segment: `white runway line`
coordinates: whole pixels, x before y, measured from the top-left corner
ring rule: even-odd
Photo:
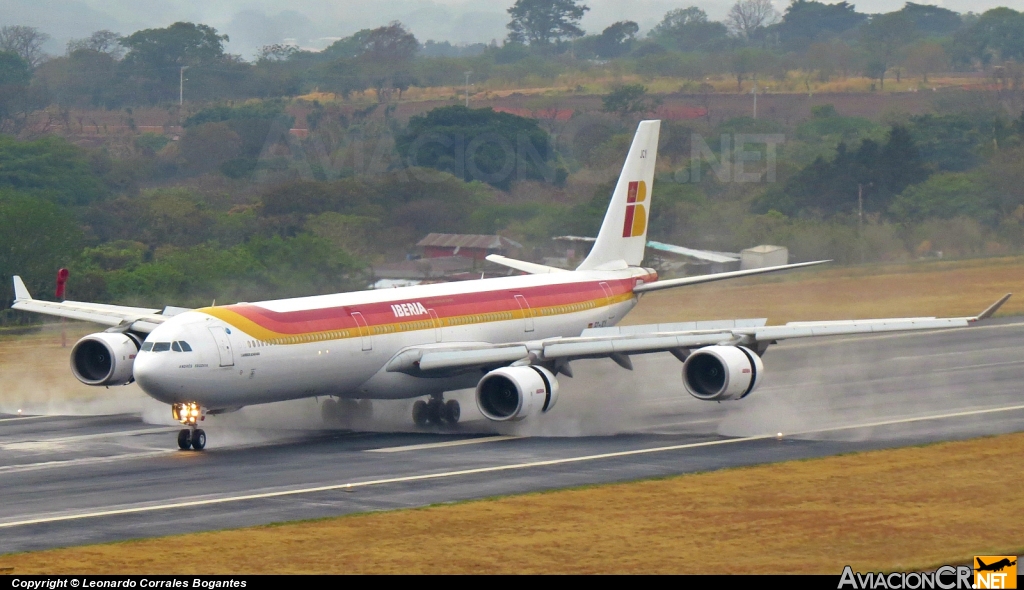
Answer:
[[[46,418],[61,418],[67,416],[59,416],[37,415],[33,415],[31,416],[25,416],[5,418],[0,418],[0,422],[32,420]]]
[[[18,473],[22,472],[85,465],[91,465],[117,462],[123,460],[147,458],[180,452],[172,449],[150,451],[102,457],[92,457],[18,465],[0,466],[0,475],[7,473]]]
[[[525,438],[521,436],[491,436],[487,437],[483,437],[435,443],[429,443],[413,445],[382,448],[374,449],[370,449],[364,452],[383,453],[392,453],[430,449],[450,447],[501,441]]]
[[[333,491],[341,491],[386,484],[414,482],[567,464],[688,449],[719,446],[778,438],[776,433],[761,435],[599,454],[435,473],[319,486],[194,500],[176,500],[166,503],[45,516],[15,521],[0,522],[0,529],[37,524],[68,521],[109,516],[125,515],[183,508],[187,508]],[[1024,410],[1024,405],[1011,406],[963,411],[910,418],[886,420],[868,423],[808,430],[783,434],[790,437],[926,421],[1013,411]]]
[[[38,443],[59,444],[79,441],[140,435],[145,434],[162,433],[180,430],[180,427],[160,427],[154,428],[123,431],[119,431],[54,438],[33,438],[27,437],[18,441],[18,443],[7,443],[9,444]]]

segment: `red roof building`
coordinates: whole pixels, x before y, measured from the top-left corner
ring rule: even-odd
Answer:
[[[430,233],[416,245],[423,249],[423,257],[428,258],[436,258],[457,256],[477,260],[482,260],[489,254],[505,254],[513,250],[522,249],[522,245],[510,239],[496,235],[451,234]]]

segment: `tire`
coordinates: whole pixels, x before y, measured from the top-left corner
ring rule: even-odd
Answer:
[[[414,422],[416,426],[421,427],[426,426],[429,420],[428,404],[422,400],[417,400],[413,405],[412,413]]]
[[[339,421],[339,410],[337,401],[333,399],[327,399],[321,406],[321,413],[322,419],[325,424],[333,424]]]
[[[204,430],[200,429],[196,429],[192,435],[191,445],[194,450],[199,451],[204,450],[206,443],[206,435]]]
[[[183,429],[179,431],[177,441],[178,439],[178,445],[181,450],[187,450],[191,448],[191,431],[188,429]]]
[[[456,400],[448,400],[444,406],[444,418],[449,424],[454,425],[458,423],[461,416],[461,410],[459,402]]]
[[[427,404],[427,413],[429,421],[437,425],[442,424],[445,412],[444,411],[444,404],[441,400],[431,399]]]

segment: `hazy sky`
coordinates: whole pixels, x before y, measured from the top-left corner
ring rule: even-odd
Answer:
[[[52,53],[62,53],[68,39],[88,36],[94,30],[110,29],[125,35],[143,28],[162,27],[177,21],[205,22],[230,36],[229,51],[250,60],[261,45],[291,40],[306,48],[323,48],[335,38],[346,36],[360,29],[380,26],[392,20],[400,20],[422,41],[430,39],[463,43],[499,41],[505,36],[508,17],[505,11],[515,0],[388,0],[384,2],[361,0],[291,0],[285,4],[277,0],[124,0],[0,0],[0,25],[22,24],[37,27],[54,37],[47,49]],[[655,25],[668,10],[696,5],[704,9],[712,19],[722,19],[735,0],[583,0],[592,9],[583,17],[583,28],[589,31],[599,31],[616,20],[635,20],[644,31]],[[1024,11],[1024,0],[917,0],[922,4],[934,4],[961,12],[980,12],[996,6],[1005,6]],[[905,0],[852,0],[859,11],[873,13],[899,10]],[[774,0],[780,12],[789,4],[789,0]]]

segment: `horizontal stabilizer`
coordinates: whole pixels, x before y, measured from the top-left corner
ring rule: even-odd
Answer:
[[[530,274],[543,274],[559,272],[568,272],[564,269],[558,268],[535,263],[517,260],[494,254],[486,256],[486,260],[501,265]]]

